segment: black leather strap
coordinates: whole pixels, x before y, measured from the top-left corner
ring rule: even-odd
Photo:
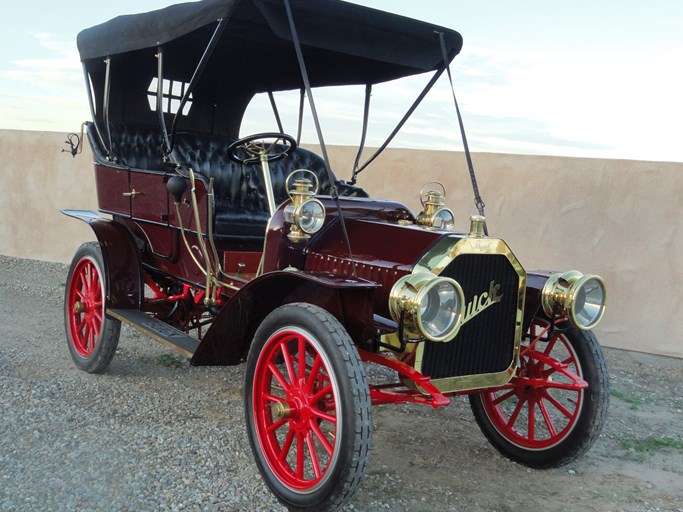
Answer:
[[[310,83],[301,48],[300,42],[294,21],[292,12],[289,0],[284,0],[285,7],[296,54],[309,103],[324,160],[327,173],[330,183],[330,192],[335,202],[339,220],[348,251],[349,258],[352,263],[352,275],[356,277],[355,262],[352,256],[352,251],[349,237],[339,199],[339,196],[323,136],[314,100],[312,95]]]
[[[459,124],[465,154],[474,194],[474,202],[480,215],[484,217],[484,211],[485,205],[482,199],[479,191],[475,173],[467,140],[463,122],[455,93],[454,88],[443,32],[438,32],[443,60],[449,81]],[[488,231],[485,223],[484,228],[485,233],[488,237]]]
[[[354,162],[353,171],[350,184],[354,185],[356,182],[359,166],[360,159],[363,151],[366,139],[369,116],[369,112],[372,87],[372,83],[366,84],[365,93],[364,110],[362,131],[361,138],[357,154]]]
[[[357,175],[361,172],[381,154],[383,150],[387,147],[428,93],[436,82],[443,72],[444,68],[440,67],[411,106],[385,141],[367,161],[358,169],[354,173],[351,183],[354,184]]]
[[[285,133],[276,103],[272,91],[268,91],[268,95],[278,128],[280,133]],[[298,140],[297,143],[298,145]]]
[[[301,140],[303,121],[304,108],[305,98],[305,89],[301,87],[300,92],[299,112],[298,119],[298,125],[296,141],[297,141],[297,146],[300,146]]]

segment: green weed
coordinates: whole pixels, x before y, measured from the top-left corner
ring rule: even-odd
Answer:
[[[170,367],[180,367],[185,365],[186,359],[178,354],[169,352],[160,354],[156,358],[156,363],[161,366]]]
[[[614,397],[630,404],[630,410],[637,410],[638,406],[646,402],[644,400],[634,395],[627,394],[615,389],[611,389],[611,395]]]
[[[621,439],[620,443],[624,449],[632,449],[640,453],[652,451],[662,448],[670,448],[683,450],[683,441],[668,437],[655,437],[651,436],[644,439],[633,440],[631,439]]]

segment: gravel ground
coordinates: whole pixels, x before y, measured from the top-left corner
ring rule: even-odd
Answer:
[[[233,511],[283,511],[262,482],[249,450],[243,418],[242,397],[243,367],[194,367],[164,347],[124,326],[117,354],[106,374],[94,376],[79,371],[71,362],[63,335],[62,306],[66,265],[0,257],[0,510]],[[614,392],[606,431],[587,455],[569,467],[536,472],[501,458],[481,436],[465,401],[457,399],[452,407],[438,410],[417,406],[383,407],[374,409],[374,434],[370,466],[349,510],[462,511],[582,510],[607,511],[683,511],[683,361],[615,350],[606,350]]]

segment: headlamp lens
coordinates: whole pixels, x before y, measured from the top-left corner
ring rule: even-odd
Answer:
[[[323,206],[318,200],[310,200],[303,203],[300,207],[298,213],[298,224],[300,229],[307,234],[311,234],[317,232],[323,225],[325,218],[325,211]]]
[[[446,208],[442,208],[435,213],[433,219],[433,227],[437,229],[448,231],[453,231],[454,227],[454,215],[450,210]]]
[[[590,328],[596,324],[600,319],[604,310],[606,300],[606,291],[603,282],[595,278],[590,278],[583,283],[574,293],[573,312],[573,316],[577,324],[586,329]]]
[[[454,330],[459,322],[462,308],[461,296],[453,283],[449,280],[444,280],[438,279],[431,285],[427,285],[420,302],[419,321],[423,332],[428,339],[442,339],[448,336],[450,332]]]

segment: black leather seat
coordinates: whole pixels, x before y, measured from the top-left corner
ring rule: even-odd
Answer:
[[[146,170],[163,171],[163,137],[157,127],[143,125],[125,126],[121,125],[111,128],[111,149],[110,154],[120,164],[134,168]]]
[[[214,217],[214,232],[216,237],[253,240],[263,240],[270,215],[260,164],[246,165],[237,164],[229,159],[227,149],[233,141],[213,136],[190,133],[177,133],[171,160],[191,167],[208,186],[210,178],[214,179],[215,212]],[[169,166],[164,164],[163,157],[164,139],[157,127],[138,125],[120,125],[112,127],[111,154],[119,164],[133,168],[168,172]],[[330,182],[323,159],[314,153],[303,148],[296,148],[289,156],[269,163],[276,206],[288,199],[285,183],[287,176],[296,169],[307,169],[315,173],[319,181],[319,195],[330,195]],[[334,178],[340,196],[368,197],[367,193],[360,188],[343,183]],[[92,127],[88,125],[88,135],[97,159],[106,160],[104,153],[97,143]]]
[[[263,239],[269,216],[267,197],[263,183],[261,164],[241,165],[229,160],[227,150],[232,141],[201,135],[181,133],[177,135],[173,156],[177,161],[191,166],[193,170],[205,178],[207,183],[210,178],[214,178],[214,188],[216,209],[214,231],[217,236],[253,239]],[[326,195],[330,193],[330,183],[323,159],[311,151],[298,147],[287,157],[269,163],[276,207],[288,198],[285,182],[288,175],[296,169],[308,169],[316,174],[320,185],[319,194]],[[367,193],[360,188],[348,185],[335,180],[340,194],[347,196],[367,197]]]

